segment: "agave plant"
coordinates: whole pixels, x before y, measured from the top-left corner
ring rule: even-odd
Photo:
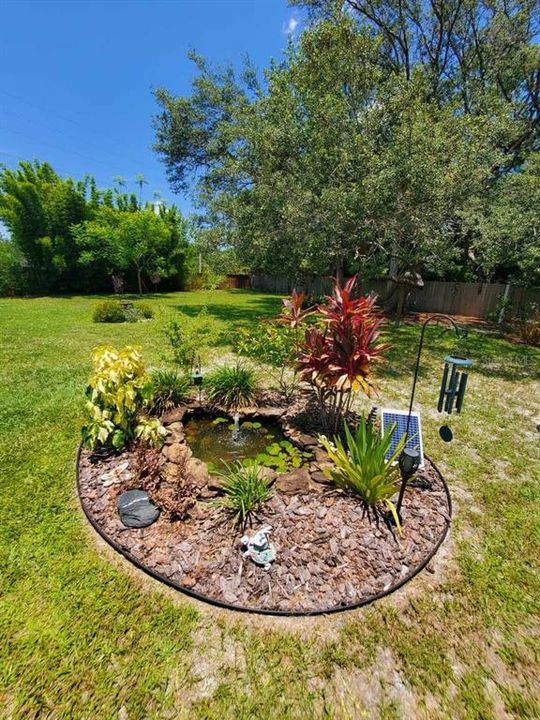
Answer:
[[[317,307],[322,327],[313,326],[307,330],[297,360],[297,367],[302,379],[310,383],[315,390],[328,430],[337,431],[341,418],[348,412],[354,395],[361,390],[370,396],[375,387],[370,375],[373,362],[380,360],[383,352],[390,346],[379,341],[382,316],[375,306],[375,295],[353,298],[357,277],[353,276],[342,288],[336,281],[332,295]]]
[[[395,462],[402,451],[405,440],[403,436],[387,459],[386,455],[391,447],[392,436],[396,428],[395,424],[387,429],[381,437],[373,425],[362,418],[353,434],[346,423],[344,427],[345,445],[340,437],[335,437],[331,443],[324,435],[319,438],[335,467],[323,470],[328,478],[333,480],[338,487],[359,496],[369,512],[370,507],[376,512],[379,504],[384,503],[389,509],[399,530],[400,528],[399,518],[395,507],[390,499],[399,488],[400,478],[398,467]]]

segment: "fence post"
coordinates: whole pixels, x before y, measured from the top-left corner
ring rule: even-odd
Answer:
[[[503,300],[500,311],[498,319],[498,324],[501,325],[503,321],[506,307],[506,302],[509,296],[510,288],[510,284],[511,283],[507,282],[505,288],[503,296]]]

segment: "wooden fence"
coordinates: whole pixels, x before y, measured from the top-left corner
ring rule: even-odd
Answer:
[[[413,288],[408,296],[407,309],[414,312],[435,312],[467,316],[484,319],[497,311],[500,306],[499,302],[504,296],[507,286],[500,283],[472,283],[437,281],[426,281],[423,288]],[[301,282],[296,282],[287,278],[262,275],[254,275],[251,279],[251,285],[254,289],[288,295],[295,288],[315,296],[327,294],[331,289],[333,281],[330,277],[310,277]],[[540,304],[540,289],[528,288],[510,285],[507,292],[513,315],[522,315],[532,303]],[[374,292],[383,300],[389,297],[394,286],[391,281],[382,279],[360,283],[361,293]]]

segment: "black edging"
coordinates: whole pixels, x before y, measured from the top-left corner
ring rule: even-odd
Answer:
[[[447,535],[452,515],[452,504],[449,489],[445,480],[439,469],[430,458],[426,456],[439,476],[444,488],[448,504],[448,514],[450,519],[446,523],[444,531],[430,553],[411,571],[388,589],[376,594],[366,597],[358,602],[342,606],[335,606],[324,610],[290,611],[255,608],[232,604],[200,594],[173,581],[148,567],[113,540],[103,531],[86,507],[80,493],[80,478],[79,467],[82,445],[79,445],[76,458],[77,493],[80,505],[86,517],[96,532],[115,550],[135,566],[150,576],[168,586],[202,602],[225,609],[238,612],[260,614],[274,616],[294,617],[324,615],[355,609],[367,605],[392,593],[401,587],[422,571],[434,556],[445,539]]]

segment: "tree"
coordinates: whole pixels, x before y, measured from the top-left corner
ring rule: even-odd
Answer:
[[[139,208],[142,208],[142,196],[143,186],[149,182],[147,181],[142,173],[138,173],[135,178],[135,182],[138,186],[139,188]]]
[[[103,268],[106,273],[111,274],[132,269],[136,275],[137,287],[140,295],[143,291],[143,277],[155,272],[164,277],[180,272],[183,259],[182,245],[185,230],[180,216],[176,208],[157,216],[150,207],[136,212],[114,210],[103,206],[93,220],[83,223],[74,230],[81,252],[80,261],[84,267],[91,265]]]
[[[0,218],[8,228],[13,242],[26,259],[34,290],[69,289],[77,264],[77,252],[71,228],[86,219],[89,213],[85,193],[85,184],[77,184],[70,178],[64,179],[58,176],[48,163],[30,162],[23,161],[14,171],[4,167],[0,173]]]

